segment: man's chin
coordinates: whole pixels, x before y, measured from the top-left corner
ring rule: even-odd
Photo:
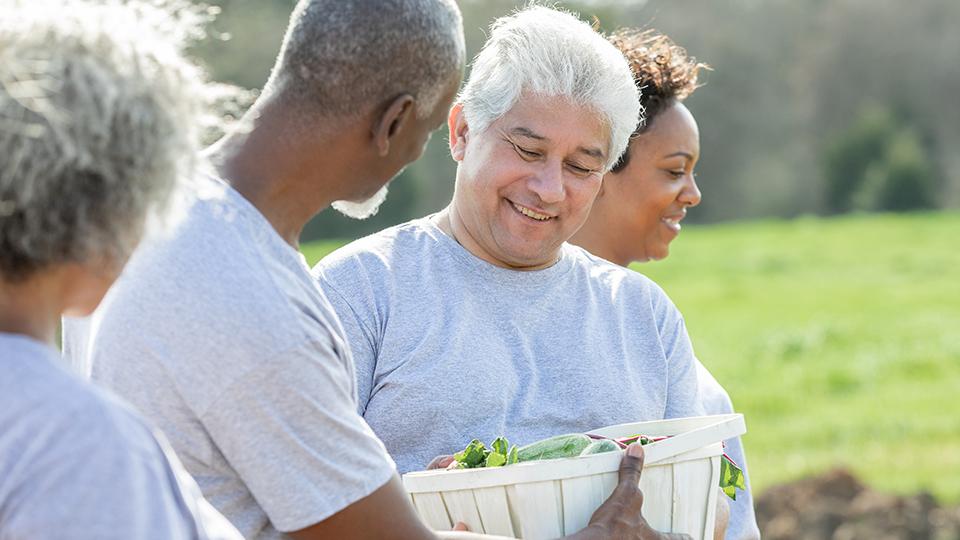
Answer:
[[[371,217],[377,213],[381,204],[385,201],[388,191],[388,186],[385,185],[368,199],[360,202],[346,201],[334,201],[331,205],[334,209],[346,216],[355,219],[362,220]]]

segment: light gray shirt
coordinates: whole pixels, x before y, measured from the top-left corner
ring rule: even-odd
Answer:
[[[84,382],[61,367],[57,351],[25,336],[0,333],[0,510],[0,540],[39,539],[190,539],[205,538],[240,539],[240,534],[201,497],[198,489],[174,456],[141,417],[116,398]]]
[[[476,437],[488,443],[501,434],[519,445],[562,433],[579,432],[612,424],[704,414],[697,397],[697,375],[694,356],[681,315],[660,288],[644,276],[596,258],[580,248],[564,244],[559,262],[541,271],[518,271],[500,268],[476,258],[425,218],[363,238],[327,256],[313,270],[341,317],[353,352],[358,376],[359,409],[395,459],[400,472],[423,469],[434,456],[456,452]]]
[[[725,536],[725,540],[760,540],[760,532],[757,524],[745,454],[740,437],[735,437],[724,441],[726,454],[743,470],[747,487],[746,491],[737,490],[736,500],[728,500],[730,508],[730,519]],[[726,391],[706,368],[698,361],[698,373],[699,397],[704,407],[705,413],[709,415],[729,414],[735,412],[732,401]]]
[[[273,539],[319,522],[384,485],[395,473],[395,466],[380,442],[357,412],[355,376],[351,359],[338,318],[312,278],[303,256],[283,241],[265,218],[242,196],[219,180],[205,177],[177,231],[142,247],[88,324],[66,323],[64,335],[66,354],[87,354],[90,358],[72,359],[72,365],[90,365],[93,379],[126,397],[164,430],[189,472],[193,474],[208,500],[229,518],[247,538]]]

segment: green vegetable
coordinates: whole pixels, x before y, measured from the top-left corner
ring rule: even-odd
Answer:
[[[491,449],[487,449],[483,443],[477,439],[472,440],[463,451],[454,454],[454,459],[457,464],[456,468],[469,468],[496,467],[511,464],[518,462],[518,451],[516,446],[511,447],[505,437],[499,437],[491,443]]]
[[[456,468],[469,468],[496,467],[528,461],[544,460],[592,455],[620,450],[622,445],[637,442],[647,444],[668,438],[636,435],[619,439],[597,439],[581,434],[565,434],[538,441],[522,447],[510,446],[506,438],[500,436],[492,442],[489,451],[479,439],[472,440],[464,450],[455,454]],[[732,499],[736,501],[736,489],[746,490],[745,478],[742,471],[725,453],[721,460],[720,486],[724,493]]]
[[[566,434],[544,439],[519,448],[518,453],[518,458],[520,462],[549,459],[576,457],[592,442],[591,438],[582,434]]]
[[[464,450],[455,454],[454,457],[455,461],[459,463],[459,468],[475,468],[484,466],[488,452],[481,441],[474,439],[467,446]]]
[[[721,460],[720,486],[724,493],[733,500],[736,500],[736,489],[746,490],[745,478],[741,469],[724,453]]]
[[[620,450],[620,446],[615,441],[607,439],[601,440],[594,440],[578,455],[584,456],[610,452]]]

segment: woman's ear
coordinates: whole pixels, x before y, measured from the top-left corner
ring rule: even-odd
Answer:
[[[389,103],[380,116],[375,121],[372,127],[373,140],[379,156],[384,157],[389,153],[391,143],[394,138],[411,119],[414,114],[415,99],[409,94],[401,94]]]
[[[451,109],[448,117],[449,143],[451,155],[454,160],[459,162],[463,159],[469,134],[469,128],[466,122],[462,103],[456,103]]]

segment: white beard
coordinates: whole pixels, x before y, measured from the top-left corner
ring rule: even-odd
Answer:
[[[334,201],[331,205],[334,209],[351,218],[361,220],[369,218],[377,213],[381,204],[385,201],[388,191],[388,185],[385,185],[368,199],[360,202],[344,201]]]

